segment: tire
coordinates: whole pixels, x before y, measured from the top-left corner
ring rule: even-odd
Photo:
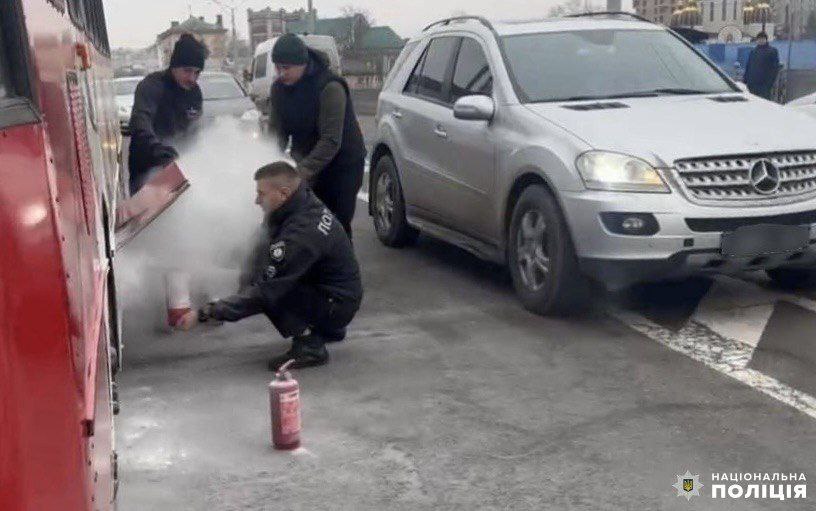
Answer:
[[[792,268],[778,268],[765,271],[767,274],[779,287],[786,289],[812,289],[816,288],[816,269]]]
[[[371,179],[372,189],[371,195],[374,226],[378,237],[383,244],[390,247],[398,248],[414,244],[418,237],[419,231],[409,225],[406,218],[404,198],[394,162],[390,156],[383,156],[378,160]]]
[[[520,300],[526,309],[539,315],[567,315],[585,307],[589,294],[589,280],[581,274],[574,248],[566,223],[554,197],[543,186],[533,185],[523,191],[513,211],[508,239],[508,262],[513,285]]]

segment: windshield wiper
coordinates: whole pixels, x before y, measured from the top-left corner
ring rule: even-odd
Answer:
[[[683,88],[661,88],[655,89],[647,92],[658,94],[677,95],[687,95],[708,94],[714,92],[693,89]]]
[[[618,99],[640,97],[655,97],[659,95],[659,92],[648,91],[644,92],[636,92],[616,94],[606,95],[597,95],[575,96],[552,100],[550,102],[586,101],[587,100],[603,100]]]
[[[680,88],[661,88],[651,90],[605,95],[593,95],[575,96],[553,100],[551,102],[585,101],[592,100],[603,100],[633,98],[654,97],[662,95],[685,95],[712,94],[716,92],[698,90],[694,89]]]

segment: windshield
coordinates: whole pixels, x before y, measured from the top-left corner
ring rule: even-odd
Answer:
[[[136,87],[140,83],[141,79],[132,79],[130,80],[118,80],[114,82],[115,84],[116,96],[126,95],[134,95]]]
[[[244,97],[245,93],[238,84],[232,77],[224,77],[202,76],[199,80],[199,85],[201,89],[204,100],[213,100],[234,99]]]
[[[705,61],[669,32],[649,30],[594,30],[507,36],[504,40],[508,63],[518,87],[526,98],[526,102],[537,102],[646,96],[665,94],[687,94],[733,92],[732,87]]]

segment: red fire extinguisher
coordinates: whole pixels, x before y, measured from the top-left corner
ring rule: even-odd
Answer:
[[[275,449],[286,450],[297,449],[300,445],[301,418],[299,394],[299,384],[286,369],[295,361],[291,360],[281,366],[275,375],[275,379],[269,384],[270,407],[271,413],[271,432],[272,442]]]

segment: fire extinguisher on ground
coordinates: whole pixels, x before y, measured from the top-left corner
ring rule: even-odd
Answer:
[[[295,361],[291,360],[277,370],[274,379],[269,385],[271,420],[271,432],[272,442],[275,449],[286,450],[297,449],[300,445],[301,418],[299,394],[299,384],[286,369]]]

